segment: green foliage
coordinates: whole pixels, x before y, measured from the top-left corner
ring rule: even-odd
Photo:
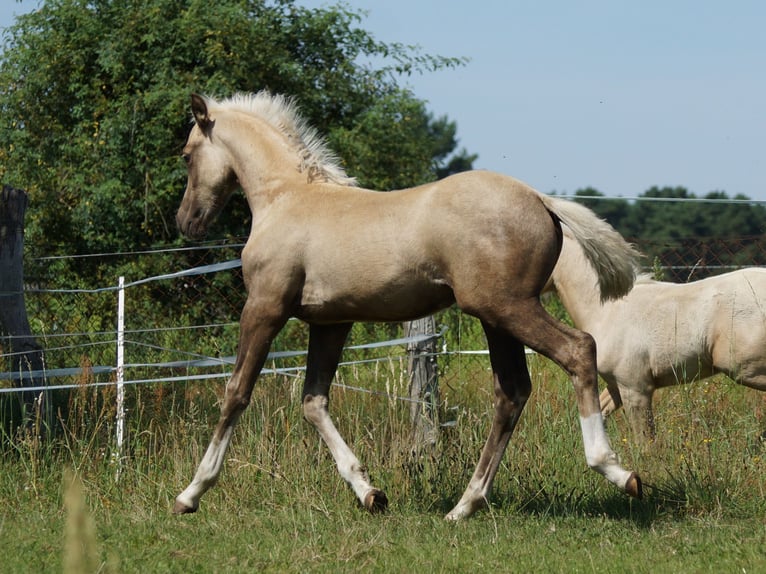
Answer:
[[[426,111],[424,102],[417,100],[407,91],[396,91],[382,97],[361,113],[354,124],[348,128],[340,127],[331,132],[331,143],[346,159],[347,168],[350,173],[359,174],[359,185],[381,190],[393,190],[431,181],[450,174],[470,168],[476,156],[470,156],[463,150],[445,165],[444,161],[456,146],[456,125],[443,117],[436,120]]]
[[[766,206],[747,202],[747,198],[741,195],[731,198],[722,191],[710,192],[700,199],[683,187],[652,187],[633,202],[623,199],[605,198],[603,194],[591,188],[577,190],[575,198],[612,224],[624,236],[635,243],[647,257],[645,264],[678,269],[672,280],[698,279],[712,271],[697,268],[727,266],[731,267],[766,264]]]
[[[579,189],[575,194],[577,201],[592,209],[601,217],[607,220],[626,237],[641,238],[652,238],[658,241],[682,239],[692,237],[717,237],[758,235],[766,231],[766,207],[747,203],[727,203],[727,199],[745,200],[749,198],[739,195],[733,198],[721,191],[711,192],[700,198],[683,187],[652,188],[639,196],[640,200],[633,202],[623,199],[605,198],[604,194],[592,188]],[[722,201],[718,204],[706,203],[700,200]]]
[[[34,251],[49,254],[133,250],[176,240],[174,217],[185,181],[185,167],[177,158],[189,128],[188,99],[193,91],[224,97],[234,92],[266,89],[294,96],[310,122],[329,137],[356,176],[373,188],[386,189],[435,179],[437,171],[455,163],[469,167],[472,157],[463,152],[450,159],[455,143],[455,125],[444,118],[435,121],[414,95],[397,87],[396,76],[458,66],[463,60],[425,55],[413,47],[380,43],[358,26],[361,14],[344,5],[313,10],[301,7],[292,0],[97,0],[45,0],[38,10],[23,16],[6,32],[0,74],[0,177],[30,191],[32,206],[27,215],[27,241]],[[236,237],[248,230],[246,205],[241,201],[225,214],[219,228]],[[402,120],[386,125],[393,116]],[[364,62],[382,62],[378,68]]]

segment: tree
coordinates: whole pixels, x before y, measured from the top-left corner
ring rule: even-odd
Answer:
[[[22,17],[7,31],[0,72],[0,178],[28,189],[32,205],[27,218],[27,242],[34,252],[48,255],[132,251],[179,240],[174,219],[187,174],[179,156],[190,127],[189,96],[194,91],[216,96],[266,89],[295,97],[305,118],[327,137],[349,170],[366,187],[383,190],[420,184],[461,169],[470,169],[475,157],[463,150],[454,155],[456,126],[445,117],[435,119],[417,97],[397,84],[397,77],[460,65],[463,60],[425,55],[401,44],[382,44],[357,26],[362,16],[345,6],[310,10],[288,0],[45,0],[37,11]],[[36,279],[44,282],[46,272],[75,287],[82,282],[105,285],[120,274],[143,276],[166,272],[163,259],[155,258],[130,273],[115,269],[102,259],[78,260],[76,270],[65,260],[38,266]],[[217,229],[237,238],[248,234],[250,214],[241,194],[222,215]],[[212,312],[202,297],[180,292],[164,299],[189,313]],[[383,62],[379,67],[363,63]]]
[[[591,188],[576,191],[575,197],[611,223],[623,235],[636,243],[647,256],[646,265],[655,264],[673,269],[667,277],[680,281],[698,279],[716,271],[699,268],[755,265],[762,264],[765,251],[763,234],[766,229],[766,207],[740,201],[749,199],[739,194],[733,202],[723,191],[712,191],[700,199],[683,187],[652,187],[632,203],[622,199],[600,199],[604,195]]]
[[[313,10],[297,6],[293,0],[46,0],[38,11],[22,16],[7,32],[0,76],[0,177],[28,189],[34,208],[29,211],[27,241],[45,254],[99,252],[140,248],[176,240],[174,216],[185,181],[185,168],[177,158],[189,129],[188,99],[191,91],[223,96],[239,91],[267,89],[295,96],[304,115],[322,133],[326,133],[352,174],[369,187],[387,189],[430,181],[452,166],[469,167],[474,157],[464,151],[452,158],[456,126],[445,118],[434,120],[420,100],[395,82],[400,74],[421,73],[459,65],[462,60],[429,56],[402,45],[378,43],[370,34],[356,27],[362,16],[345,6]],[[241,236],[248,230],[246,205],[242,201],[227,211],[219,228]],[[384,61],[380,68],[360,62]]]
[[[456,125],[445,117],[436,120],[425,110],[425,104],[407,92],[395,91],[379,99],[368,108],[360,113],[355,123],[348,127],[339,127],[331,132],[331,141],[335,148],[343,151],[349,173],[360,174],[359,182],[362,186],[382,190],[391,190],[406,187],[444,177],[453,173],[470,169],[476,158],[463,150],[446,163],[447,158],[456,146]]]

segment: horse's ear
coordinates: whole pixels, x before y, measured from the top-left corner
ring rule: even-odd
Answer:
[[[206,100],[201,96],[197,94],[191,94],[191,108],[195,121],[200,128],[205,132],[212,122],[212,120],[209,115]]]

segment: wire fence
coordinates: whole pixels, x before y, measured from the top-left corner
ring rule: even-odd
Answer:
[[[230,376],[235,357],[238,334],[238,319],[245,297],[239,259],[230,259],[221,262],[196,266],[165,274],[124,282],[124,331],[117,330],[119,288],[117,277],[112,285],[74,288],[63,285],[38,286],[26,291],[26,307],[34,333],[44,350],[45,366],[43,371],[14,372],[8,369],[13,353],[2,351],[0,360],[0,395],[21,392],[17,385],[20,380],[45,380],[44,387],[24,387],[24,392],[45,392],[114,386],[118,367],[124,372],[123,384],[128,386],[206,382]],[[406,367],[406,349],[415,339],[402,337],[397,325],[373,327],[360,325],[352,331],[341,368],[348,371],[362,367],[376,369],[376,364],[395,365],[398,372]],[[307,326],[291,319],[273,344],[265,373],[291,378],[299,377],[304,369],[307,344]],[[197,260],[203,263],[210,258],[210,253],[204,249],[197,252]],[[120,345],[124,350],[125,364],[118,365],[117,356]],[[381,389],[356,388],[360,391],[377,392]],[[4,337],[7,348],[11,337]]]
[[[658,240],[654,239],[640,239],[634,240],[640,251],[648,256],[646,263],[661,270],[666,280],[674,282],[687,282],[745,267],[766,265],[766,236],[758,235],[756,236],[709,238],[683,238]]]
[[[233,363],[238,339],[238,318],[246,296],[238,258],[239,244],[191,249],[109,255],[129,259],[163,257],[163,264],[176,271],[147,277],[125,277],[124,371],[126,385],[171,384],[192,381],[201,382],[229,377]],[[114,385],[117,366],[117,276],[109,284],[78,287],[62,284],[34,285],[26,290],[26,306],[33,332],[44,350],[45,368],[42,378],[49,389]],[[693,280],[739,267],[766,265],[766,242],[762,236],[664,240],[633,239],[638,248],[647,255],[647,271],[662,271],[666,279],[678,282]],[[439,367],[443,377],[462,378],[466,373],[489,368],[479,327],[453,309],[436,320],[449,327],[440,340]],[[352,332],[341,369],[352,370],[362,365],[396,364],[405,369],[407,340],[401,337],[400,325],[358,325]],[[300,321],[290,321],[273,344],[267,372],[290,377],[299,377],[305,364],[308,331]],[[31,374],[10,372],[9,338],[0,339],[0,393],[10,393],[20,377]],[[50,258],[39,258],[34,263],[48,262]]]

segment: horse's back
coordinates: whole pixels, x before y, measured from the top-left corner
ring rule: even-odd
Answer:
[[[533,189],[515,179],[490,172],[477,171],[464,173],[406,190],[378,193],[356,189],[325,186],[315,198],[308,189],[291,210],[291,216],[303,219],[300,244],[284,245],[281,249],[302,254],[300,260],[305,278],[301,299],[301,314],[320,321],[322,315],[333,314],[359,320],[401,320],[407,315],[423,315],[455,301],[466,309],[478,309],[493,302],[538,295],[556,260],[559,248],[558,225]],[[365,309],[365,316],[354,317],[354,309]]]
[[[710,278],[708,281],[714,286],[711,292],[714,303],[712,320],[713,328],[716,330],[721,347],[729,347],[734,354],[750,354],[755,353],[766,356],[764,345],[766,341],[766,309],[763,304],[766,299],[766,269],[748,268]]]
[[[754,362],[761,364],[766,360],[766,310],[763,303],[766,299],[766,269],[747,268],[683,284],[659,284],[670,286],[678,303],[679,312],[674,324],[684,326],[685,335],[689,339],[686,344],[696,344],[696,358],[702,362],[711,361],[711,366],[717,371],[724,372],[734,377],[739,369]]]

